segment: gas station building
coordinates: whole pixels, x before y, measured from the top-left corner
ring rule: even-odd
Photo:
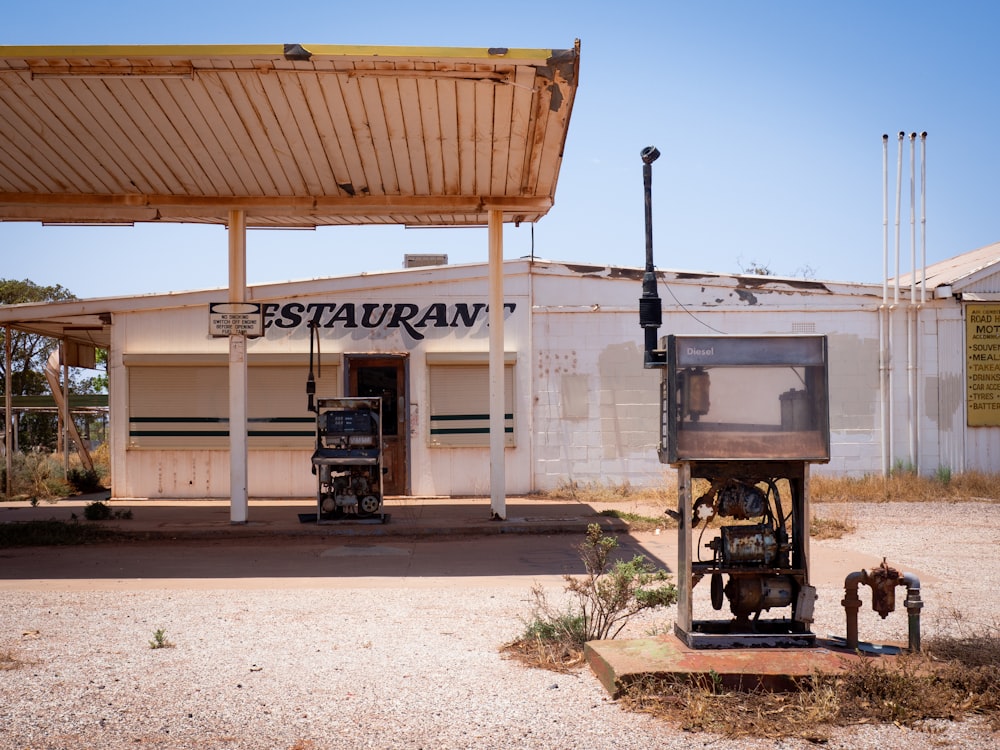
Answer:
[[[539,221],[552,207],[579,71],[579,45],[567,50],[374,48],[291,45],[234,47],[0,48],[0,98],[9,113],[0,137],[0,220],[86,223],[196,222],[228,227],[229,288],[0,308],[0,325],[59,338],[68,357],[96,347],[108,349],[113,498],[232,498],[232,522],[246,521],[247,497],[309,497],[316,491],[309,461],[315,435],[306,397],[312,325],[318,331],[317,397],[381,396],[387,495],[490,495],[493,514],[504,518],[504,497],[571,482],[658,484],[670,468],[659,463],[659,372],[644,369],[638,307],[643,269],[536,259],[503,260],[503,224]],[[831,459],[815,471],[860,475],[906,468],[997,471],[1000,466],[1000,246],[992,245],[931,266],[917,278],[902,277],[879,285],[674,270],[657,272],[664,302],[662,334],[822,334],[829,340]],[[432,266],[270,285],[246,286],[245,232],[248,227],[311,227],[374,223],[420,226],[479,225],[490,228],[483,263]],[[210,306],[227,304],[261,311],[261,331],[213,336]]]
[[[382,396],[387,495],[486,495],[490,492],[488,265],[469,264],[411,268],[388,272],[248,287],[247,300],[262,306],[263,336],[247,339],[249,494],[255,497],[309,497],[316,489],[308,460],[314,443],[314,417],[308,412],[305,386],[309,370],[310,322],[318,327],[317,397]],[[939,469],[995,471],[999,464],[1000,425],[991,404],[1000,403],[995,373],[1000,315],[1000,262],[994,245],[928,268],[926,301],[911,305],[905,278],[898,308],[883,306],[883,286],[659,270],[666,333],[708,335],[822,334],[829,348],[831,460],[813,471],[863,475],[907,465],[931,474]],[[658,462],[659,372],[643,369],[642,332],[637,321],[642,269],[523,259],[503,262],[504,452],[508,493],[521,494],[573,482],[658,484],[670,469]],[[113,498],[199,498],[229,496],[227,340],[210,335],[209,306],[225,297],[225,289],[21,306],[0,310],[0,323],[49,332],[72,341],[107,346],[109,361]],[[915,353],[906,328],[916,322]]]

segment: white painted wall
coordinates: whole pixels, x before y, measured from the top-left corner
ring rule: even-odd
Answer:
[[[660,371],[643,369],[643,332],[637,320],[642,270],[580,266],[557,262],[520,260],[505,263],[505,302],[517,304],[505,325],[505,351],[515,353],[515,447],[506,451],[508,493],[550,489],[568,482],[655,485],[673,470],[657,461]],[[815,473],[877,474],[882,466],[879,385],[879,310],[882,286],[667,272],[660,277],[665,322],[659,334],[825,334],[829,339],[831,463],[814,467]],[[911,363],[907,358],[904,314],[893,313],[892,456],[931,474],[939,468],[996,470],[1000,464],[1000,428],[972,431],[965,427],[962,310],[957,300],[930,300],[921,307],[917,350]],[[113,494],[117,497],[229,497],[227,451],[127,451],[128,397],[123,360],[135,354],[226,354],[226,343],[209,337],[204,292],[191,307],[185,295],[165,295],[162,310],[115,314],[111,358]],[[418,342],[401,330],[323,331],[323,361],[336,361],[345,353],[405,353],[409,358],[411,491],[417,495],[488,495],[489,448],[442,448],[429,446],[427,354],[488,351],[486,323],[472,330],[430,331]],[[249,291],[253,301],[381,301],[418,303],[486,300],[488,290],[485,263],[256,287]],[[312,496],[315,487],[306,451],[250,451],[249,474],[251,496]],[[249,357],[305,355],[309,344],[305,329],[275,330],[248,344]],[[917,406],[917,455],[911,456],[908,417]],[[912,364],[919,374],[917,394],[909,394],[907,375]]]

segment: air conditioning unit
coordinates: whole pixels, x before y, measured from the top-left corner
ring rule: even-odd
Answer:
[[[411,268],[431,266],[447,265],[448,261],[448,254],[404,254],[404,268]]]

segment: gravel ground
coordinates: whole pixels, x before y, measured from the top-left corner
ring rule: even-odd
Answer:
[[[610,698],[588,668],[567,675],[526,668],[499,655],[499,646],[519,634],[529,610],[529,583],[521,580],[450,578],[370,582],[360,578],[332,587],[303,581],[250,583],[216,580],[189,586],[116,586],[108,580],[70,590],[43,585],[0,592],[0,650],[24,662],[19,668],[0,671],[0,748],[204,748],[320,750],[330,748],[582,748],[589,750],[665,748],[805,748],[809,743],[787,740],[732,741],[712,735],[687,733],[649,716],[626,713]],[[814,542],[814,553],[850,550],[889,559],[890,564],[920,574],[924,595],[924,634],[953,628],[956,608],[968,626],[996,626],[1000,609],[1000,580],[995,543],[1000,531],[1000,505],[981,503],[852,506],[849,512],[859,530],[843,540]],[[998,738],[978,722],[941,722],[919,729],[862,726],[836,732],[827,748],[994,748]],[[843,633],[842,585],[820,586],[816,633]],[[861,640],[905,637],[905,612],[898,609],[884,621],[862,608]],[[670,610],[634,624],[626,635],[640,636],[671,621]],[[149,642],[160,627],[174,647],[150,649]],[[562,589],[556,576],[542,582],[556,597]],[[844,506],[831,506],[816,513],[844,516]]]

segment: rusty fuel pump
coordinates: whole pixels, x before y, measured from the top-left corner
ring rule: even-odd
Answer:
[[[317,477],[317,522],[322,523],[351,520],[384,522],[389,519],[383,508],[383,443],[380,398],[317,398],[313,361],[315,341],[317,360],[319,356],[319,329],[313,322],[310,326],[310,355],[306,389],[308,410],[315,414],[315,445],[311,460],[312,473]]]
[[[669,513],[678,521],[678,613],[674,632],[692,648],[725,648],[749,646],[809,646],[816,641],[810,629],[816,593],[809,580],[809,465],[829,461],[830,450],[826,337],[813,335],[707,335],[677,333],[658,338],[663,315],[653,260],[651,183],[653,162],[661,155],[652,145],[642,150],[646,232],[646,262],[639,305],[640,324],[644,331],[644,367],[661,371],[658,457],[678,471],[678,509]],[[707,602],[693,595],[696,585],[707,577],[710,583]],[[722,610],[728,600],[731,619],[711,614]]]

